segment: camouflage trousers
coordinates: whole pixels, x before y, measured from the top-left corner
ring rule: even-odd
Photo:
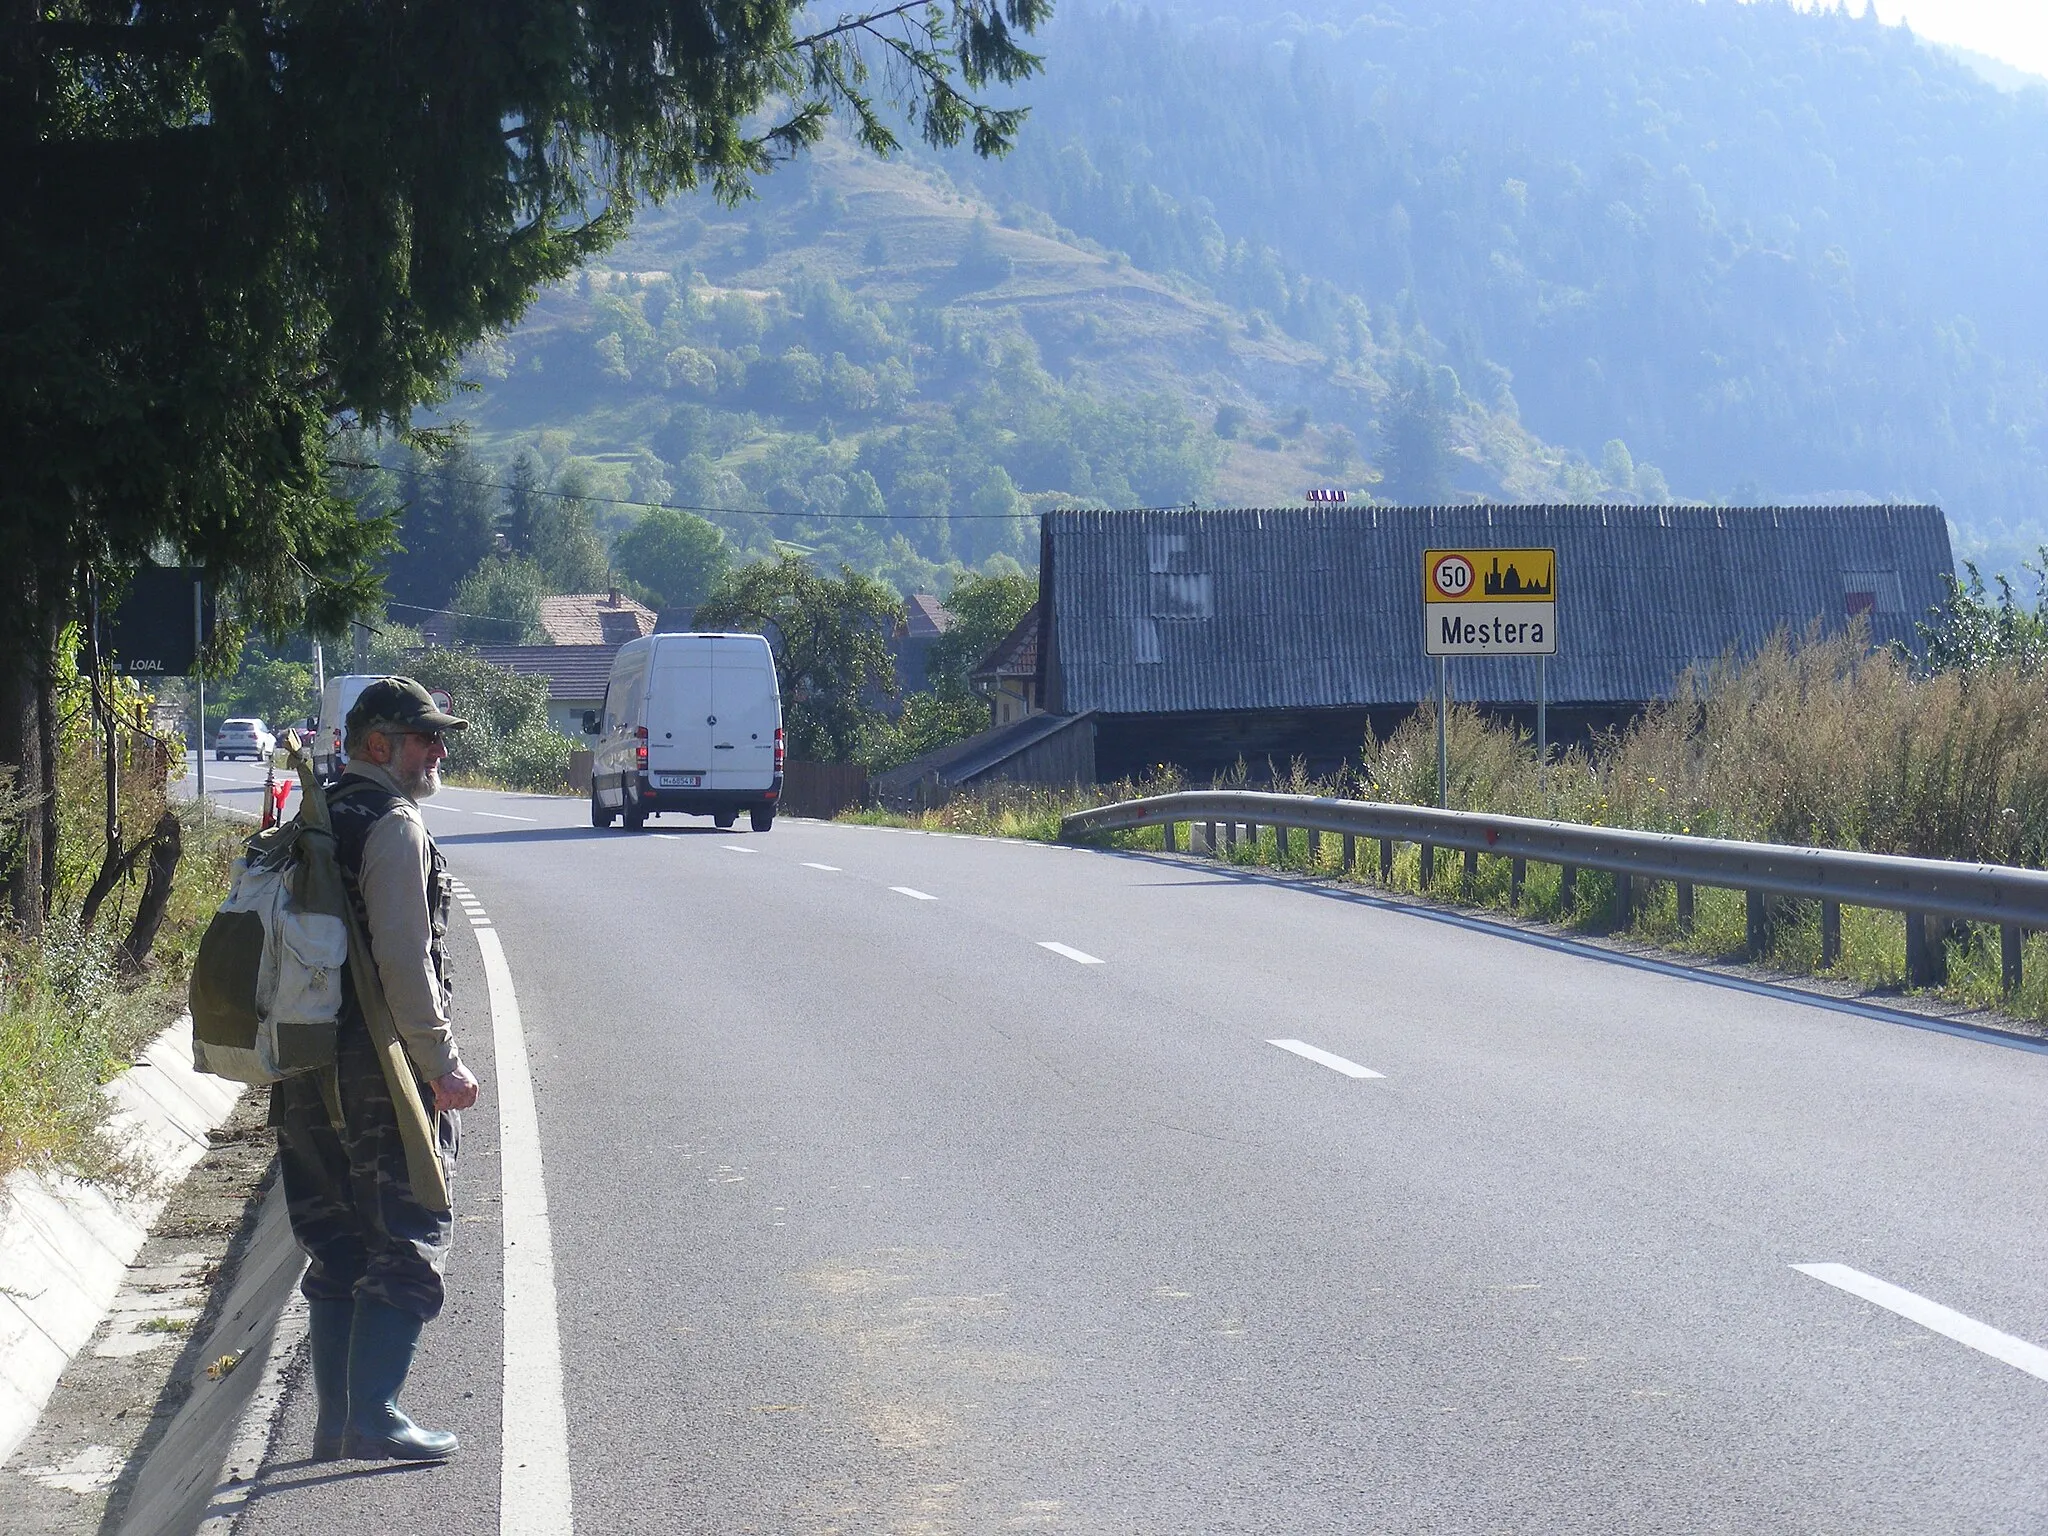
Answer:
[[[308,1301],[345,1299],[360,1294],[431,1321],[444,1305],[443,1275],[452,1235],[452,1215],[426,1208],[413,1196],[401,1134],[389,1089],[366,1026],[352,1008],[343,1017],[337,1041],[337,1076],[344,1127],[334,1126],[316,1073],[274,1083],[269,1120],[277,1133],[280,1169],[292,1228],[310,1263],[301,1288]],[[451,1181],[460,1138],[459,1116],[452,1112],[435,1116],[439,1155]]]

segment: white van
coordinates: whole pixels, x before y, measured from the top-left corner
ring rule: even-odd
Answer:
[[[346,716],[364,690],[385,674],[345,674],[326,678],[321,695],[318,720],[314,730],[312,748],[315,771],[322,779],[331,779],[339,775],[347,763],[344,741]]]
[[[710,816],[719,828],[730,828],[744,810],[756,832],[772,827],[783,779],[784,737],[776,669],[767,640],[758,634],[658,633],[625,643],[615,656],[601,710],[585,713],[585,734],[592,738],[591,823],[603,829],[619,818],[628,829],[639,830],[649,815],[671,812]]]

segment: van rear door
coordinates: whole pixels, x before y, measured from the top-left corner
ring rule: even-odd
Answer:
[[[724,790],[765,791],[774,783],[776,734],[781,725],[777,682],[771,652],[762,636],[714,636],[713,712],[717,720],[712,742],[712,774],[708,787]]]
[[[713,751],[715,704],[713,687],[714,641],[709,637],[678,635],[657,638],[648,686],[645,722],[648,730],[649,770],[660,788],[696,788],[710,785],[716,755]]]

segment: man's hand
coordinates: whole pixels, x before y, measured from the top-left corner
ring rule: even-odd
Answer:
[[[480,1086],[477,1079],[459,1062],[451,1071],[433,1082],[434,1108],[438,1113],[470,1108],[477,1101]]]

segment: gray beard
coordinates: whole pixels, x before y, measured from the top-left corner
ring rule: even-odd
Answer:
[[[441,786],[437,766],[427,768],[419,774],[401,781],[401,788],[408,797],[416,802],[430,798],[437,793]]]

